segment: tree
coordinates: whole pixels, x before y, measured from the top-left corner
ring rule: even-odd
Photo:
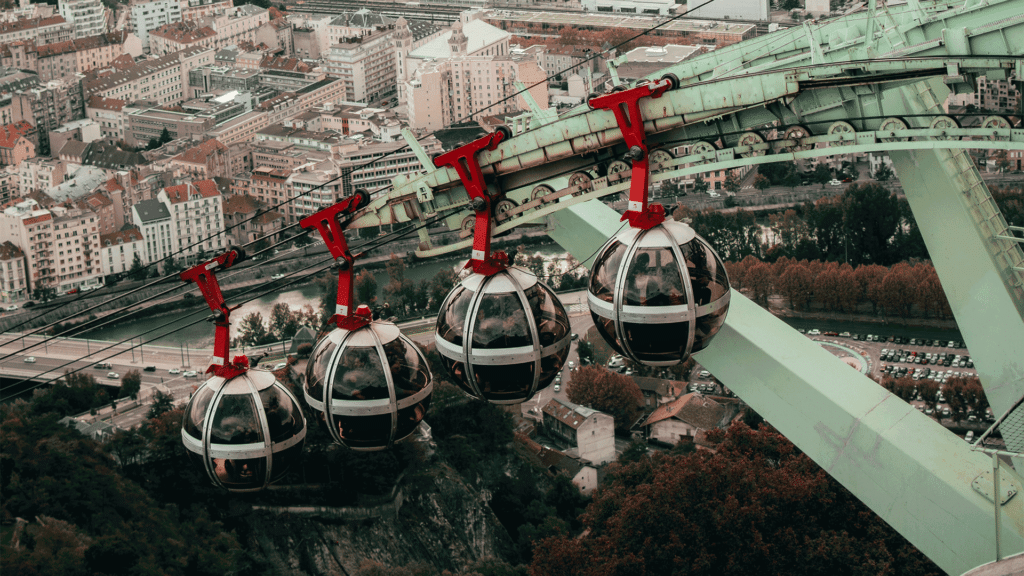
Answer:
[[[121,378],[120,397],[127,396],[134,400],[136,400],[141,387],[141,373],[137,370],[130,370]]]
[[[436,273],[429,283],[427,290],[430,303],[429,305],[431,310],[435,310],[439,309],[442,303],[458,282],[458,276],[452,268],[444,267]]]
[[[882,280],[881,287],[881,304],[886,316],[898,315],[905,320],[910,317],[918,282],[915,279],[912,268],[907,263],[901,263],[892,267]]]
[[[147,274],[147,272],[141,260],[139,253],[137,251],[133,257],[131,266],[127,273],[129,278],[134,281],[144,280]]]
[[[250,345],[254,346],[269,342],[271,337],[267,329],[262,315],[258,312],[251,312],[245,316],[240,324],[237,337],[239,342],[244,345]]]
[[[779,279],[779,286],[781,293],[790,300],[790,304],[797,310],[808,309],[814,294],[814,275],[809,271],[807,267],[801,264],[796,265],[789,266]]]
[[[821,184],[823,188],[833,177],[831,170],[824,162],[821,162],[816,165],[810,176],[813,182]]]
[[[753,300],[765,308],[769,309],[769,297],[772,292],[774,280],[774,276],[769,265],[759,262],[748,269],[745,275],[745,284],[753,293]]]
[[[169,275],[177,274],[183,270],[184,268],[181,262],[172,256],[168,256],[162,263],[162,274],[166,276]]]
[[[56,297],[56,290],[52,287],[44,286],[40,286],[33,289],[33,299],[38,300],[44,303],[48,302]]]
[[[939,384],[933,380],[929,379],[922,379],[917,382],[918,395],[928,408],[935,410],[938,404],[938,394],[941,390]],[[941,421],[941,414],[938,419]]]
[[[298,315],[294,313],[288,305],[282,302],[274,305],[271,311],[270,322],[270,331],[278,341],[283,341],[292,338],[298,330],[300,326]]]
[[[354,282],[354,290],[356,301],[353,305],[364,304],[372,306],[376,302],[378,285],[376,278],[372,272],[364,269],[355,275]],[[333,302],[331,308],[333,311]]]
[[[724,186],[727,191],[733,194],[735,194],[739,192],[741,188],[741,184],[740,180],[733,171],[729,171],[729,173],[724,183]]]
[[[154,393],[150,408],[147,414],[148,419],[158,418],[164,414],[174,410],[173,401],[173,397],[158,390]]]
[[[852,567],[865,567],[865,573],[921,576],[940,573],[937,567],[780,434],[763,425],[756,431],[738,422],[725,431],[711,431],[709,439],[719,444],[717,453],[700,449],[686,454],[663,454],[611,470],[606,487],[598,491],[582,516],[584,531],[544,539],[535,548],[530,573],[571,576],[625,574],[648,576],[667,574],[757,574],[761,575],[850,573]]]
[[[878,169],[876,169],[873,175],[874,179],[880,182],[886,182],[892,178],[895,175],[888,163],[882,162]]]
[[[900,206],[895,194],[876,184],[852,184],[847,187],[842,196],[842,211],[844,238],[844,252],[848,251],[850,263],[867,263],[890,264],[897,261],[892,254],[892,239],[896,234],[901,218]]]
[[[702,174],[697,174],[693,186],[693,191],[698,194],[704,194],[708,191],[709,187],[709,183],[705,181]]]
[[[612,415],[616,428],[628,430],[641,414],[642,393],[634,381],[630,378],[610,371],[601,366],[584,366],[573,372],[567,388],[567,394],[570,401]]]
[[[169,132],[169,130],[165,127],[162,131],[160,135],[160,145],[162,145],[170,142],[174,139]]]
[[[106,443],[105,447],[115,458],[119,465],[123,474],[129,468],[141,462],[146,449],[146,443],[144,439],[137,428],[128,430],[117,430]]]
[[[996,151],[994,158],[995,162],[995,165],[1000,172],[1005,172],[1010,166],[1010,162],[1007,155],[1007,151],[1005,149],[1001,149]]]
[[[778,5],[780,9],[786,11],[790,11],[795,10],[801,8],[800,0],[779,0]]]
[[[763,191],[771,186],[771,182],[767,177],[762,174],[757,174],[754,179],[753,186],[758,190],[763,192]]]

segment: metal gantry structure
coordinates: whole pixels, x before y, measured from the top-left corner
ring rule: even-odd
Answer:
[[[1019,227],[1008,227],[966,149],[1024,150],[1024,131],[1010,119],[992,115],[967,128],[941,109],[949,93],[974,92],[977,77],[1024,79],[1024,0],[909,1],[893,7],[871,0],[865,8],[836,19],[799,26],[709,52],[652,74],[646,81],[671,80],[671,90],[640,102],[654,183],[709,171],[764,163],[880,151],[889,153],[994,412],[1008,412],[1024,394],[1024,255]],[[993,500],[991,459],[844,363],[740,294],[734,292],[726,324],[710,346],[696,355],[697,360],[945,571],[957,575],[997,558],[995,521],[1000,525],[999,555],[1024,551],[1024,497]],[[613,111],[580,106],[560,114],[540,108],[524,93],[531,111],[514,120],[512,137],[478,156],[489,194],[496,198],[495,234],[528,223],[547,223],[550,236],[584,264],[620,226],[620,215],[596,199],[629,189],[628,150]],[[470,248],[475,213],[455,168],[438,168],[406,132],[424,168],[419,175],[396,178],[392,191],[371,201],[349,227],[364,227],[423,221],[457,207],[466,209],[447,218],[448,227],[462,231],[462,241],[434,247],[425,228],[420,231],[420,257]],[[1024,478],[1010,467],[1002,467],[1000,485],[1022,491]],[[690,152],[677,158],[673,151],[685,148]]]

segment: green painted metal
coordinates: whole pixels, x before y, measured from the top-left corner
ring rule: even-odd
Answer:
[[[995,558],[993,504],[970,486],[973,479],[991,469],[989,457],[971,451],[969,445],[933,420],[881,387],[734,290],[726,323],[709,348],[696,355],[697,360],[854,494],[949,574],[959,574]],[[597,201],[552,214],[555,224],[552,236],[578,260],[588,259],[621,225],[618,213]],[[1007,553],[1024,549],[1024,498],[1014,498],[1002,507],[1002,550]],[[1024,487],[1024,480],[1004,468],[1004,474]]]

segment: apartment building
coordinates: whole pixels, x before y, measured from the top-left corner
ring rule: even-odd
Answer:
[[[80,84],[58,80],[52,80],[44,84],[11,90],[11,117],[13,122],[25,121],[36,126],[38,134],[37,154],[47,155],[51,153],[48,133],[63,124],[81,118],[83,114],[83,104]]]
[[[42,82],[58,79],[76,82],[76,74],[111,65],[114,59],[124,54],[135,56],[141,55],[141,45],[137,37],[128,32],[113,32],[96,36],[47,44],[38,45],[30,41],[19,41],[0,47],[0,62],[4,65],[37,72]]]
[[[26,19],[46,18],[54,15],[56,7],[48,4],[32,4],[22,1],[20,6],[15,7],[0,11],[0,22],[13,22]]]
[[[26,281],[26,290],[29,295],[36,289],[51,287],[54,279],[53,230],[53,217],[50,211],[42,208],[36,200],[27,199],[5,208],[0,215],[0,243],[9,242],[22,251],[25,257],[24,274]]]
[[[563,400],[552,398],[542,409],[543,426],[546,432],[578,451],[579,457],[599,465],[616,460],[615,448],[614,421],[610,415]]]
[[[0,166],[0,206],[4,206],[14,198],[20,195],[20,177],[18,167],[13,165]]]
[[[43,191],[54,188],[64,182],[66,172],[64,164],[59,160],[46,157],[27,158],[18,165],[20,193],[24,196],[35,191]]]
[[[166,129],[172,139],[186,138],[191,139],[198,138],[207,131],[216,126],[216,120],[210,116],[194,114],[153,107],[127,107],[125,111],[125,140],[129,145],[137,147],[147,145],[151,139],[155,138],[159,139]]]
[[[98,96],[132,102],[143,100],[159,105],[179,104],[187,99],[188,74],[192,69],[213,63],[214,49],[202,47],[195,47],[143,61],[123,69],[116,70],[105,76],[89,75],[81,82],[85,97]]]
[[[294,54],[294,43],[291,23],[285,18],[278,18],[269,21],[258,28],[256,34],[255,43],[266,45],[271,53],[279,53],[285,56],[290,56]]]
[[[196,146],[191,147],[170,159],[167,164],[168,168],[181,175],[185,175],[195,180],[211,179],[215,177],[227,177],[231,175],[230,169],[229,148],[214,139],[209,139]]]
[[[30,132],[35,132],[35,128],[26,122],[22,121],[15,124],[0,126],[0,165],[17,165],[27,159],[35,156],[35,144],[26,136]]]
[[[512,113],[530,109],[522,95],[511,97],[517,92],[516,81],[530,86],[529,93],[541,108],[547,108],[549,98],[545,74],[534,59],[526,55],[500,56],[454,56],[444,61],[421,64],[411,81],[405,83],[410,124],[415,129],[439,130],[453,123],[470,119],[478,120],[487,116]]]
[[[176,251],[171,215],[166,203],[157,199],[150,199],[135,203],[132,207],[132,219],[134,226],[140,230],[143,238],[142,259],[144,264],[152,263],[168,257]]]
[[[1021,94],[1017,87],[1017,81],[1012,77],[1006,80],[991,80],[983,75],[976,80],[977,90],[973,93],[949,95],[949,104],[964,106],[972,105],[983,111],[1002,114],[1021,114]]]
[[[83,38],[103,34],[106,30],[106,23],[105,8],[101,0],[58,0],[58,10],[61,16],[74,27],[74,38]]]
[[[124,225],[124,218],[119,206],[117,206],[105,190],[105,185],[98,190],[76,201],[76,205],[83,210],[87,210],[95,214],[97,218],[98,231],[101,236],[114,233]]]
[[[396,93],[396,74],[393,39],[394,27],[389,27],[366,34],[342,39],[330,47],[324,58],[323,68],[327,75],[338,78],[345,85],[344,100],[352,102],[376,102]]]
[[[134,227],[124,230],[100,235],[100,258],[103,274],[107,276],[127,273],[132,267],[136,255],[138,255],[140,262],[145,263],[145,241],[140,229]]]
[[[233,0],[180,0],[180,4],[183,20],[194,20],[233,8],[234,6]]]
[[[276,206],[288,200],[291,196],[288,179],[291,175],[291,170],[257,164],[252,172],[249,184],[249,194],[263,204]]]
[[[173,250],[186,257],[198,255],[203,252],[220,251],[226,246],[223,234],[224,226],[222,196],[214,180],[202,180],[196,182],[167,187],[158,193],[157,200],[165,204],[170,215],[173,238]]]
[[[75,38],[73,26],[62,16],[56,15],[51,17],[24,19],[8,22],[0,22],[0,44],[7,44],[18,41],[27,40],[32,41],[38,44],[43,44],[66,41]]]
[[[3,241],[0,245],[0,302],[7,303],[27,298],[30,294],[25,265],[25,254],[20,248],[9,241]]]
[[[269,14],[267,10],[249,4],[231,8],[202,17],[196,20],[186,20],[161,26],[150,31],[150,52],[155,55],[167,54],[195,46],[203,46],[221,48],[245,42],[255,43],[257,30],[269,21]]]
[[[341,102],[336,104],[332,102],[325,102],[322,106],[311,110],[308,116],[298,116],[289,121],[287,124],[311,130],[334,130],[344,135],[364,133],[372,136],[373,141],[390,142],[401,137],[401,130],[409,125],[403,118],[388,109],[367,107],[357,103]]]
[[[268,210],[266,204],[249,195],[236,195],[224,199],[223,206],[225,221],[225,228],[230,230],[227,234],[227,243],[237,245],[244,245],[265,238],[272,242],[276,241],[283,226],[284,217],[279,213],[273,210]]]
[[[598,72],[605,59],[615,57],[613,52],[611,56],[603,55],[597,58],[595,55],[604,53],[599,46],[567,46],[553,43],[532,45],[524,49],[525,53],[534,56],[547,77],[553,77],[560,74],[563,80],[572,74],[583,74]]]
[[[50,210],[53,215],[53,253],[56,289],[61,293],[77,289],[102,286],[102,268],[99,261],[99,235],[96,215],[90,211],[62,206],[53,206]]]
[[[147,1],[133,2],[130,7],[130,20],[133,32],[139,38],[144,50],[148,51],[150,47],[150,32],[163,26],[183,21],[182,4],[179,0],[151,0]]]
[[[109,143],[113,144],[125,137],[125,119],[124,112],[125,102],[121,100],[99,96],[90,96],[85,107],[85,115],[99,124],[102,138]]]

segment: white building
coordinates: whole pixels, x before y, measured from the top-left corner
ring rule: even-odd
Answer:
[[[145,254],[145,241],[141,231],[136,227],[100,236],[100,259],[104,276],[126,273],[131,269],[136,253],[139,257],[140,261],[144,266],[147,261]]]
[[[167,207],[170,217],[174,252],[186,257],[195,255],[205,251],[220,251],[225,245],[223,233],[224,227],[222,196],[214,180],[202,180],[165,188],[158,193],[157,199]]]
[[[97,215],[91,211],[54,205],[50,210],[53,215],[53,236],[51,242],[51,249],[58,293],[63,293],[76,289],[101,287],[103,283],[103,272],[100,263],[100,247]]]
[[[147,264],[161,260],[174,253],[175,249],[175,241],[170,213],[165,203],[155,199],[140,201],[132,206],[132,215],[134,226],[141,231],[143,239],[143,263]]]
[[[41,208],[35,200],[29,199],[8,207],[0,214],[0,243],[9,242],[18,248],[25,254],[26,266],[27,291],[30,295],[34,289],[50,287],[53,281],[53,257],[52,250],[53,216],[49,211]]]
[[[60,14],[69,23],[74,26],[74,38],[84,38],[103,34],[106,30],[105,8],[101,0],[58,0],[58,9]]]
[[[345,85],[344,101],[372,103],[396,93],[396,74],[393,42],[392,37],[395,30],[383,30],[342,39],[336,44],[331,46],[324,58],[323,70],[327,75],[341,79]]]
[[[677,4],[674,0],[582,0],[581,4],[585,12],[614,12],[644,14],[671,15]],[[753,4],[756,0],[745,0]]]
[[[125,102],[119,99],[105,98],[101,96],[90,96],[86,102],[85,111],[86,117],[93,120],[99,124],[101,132],[101,136],[106,142],[114,144],[119,140],[124,139],[126,122],[124,112]]]
[[[693,10],[686,15],[696,18],[702,18],[720,20],[731,20],[768,21],[770,12],[769,0],[718,0],[708,3],[704,0],[690,0],[685,7]]]
[[[177,0],[152,0],[148,2],[131,4],[131,25],[135,35],[140,39],[145,50],[149,51],[149,32],[161,26],[181,21],[182,15],[181,2]]]
[[[553,398],[542,408],[544,428],[546,432],[562,440],[578,451],[578,456],[597,465],[615,460],[614,421],[610,415],[563,400]]]
[[[642,425],[648,429],[648,438],[670,444],[675,444],[684,439],[692,439],[701,431],[705,432],[720,426],[728,414],[726,407],[712,399],[697,393],[688,393],[672,402],[659,406]]]

